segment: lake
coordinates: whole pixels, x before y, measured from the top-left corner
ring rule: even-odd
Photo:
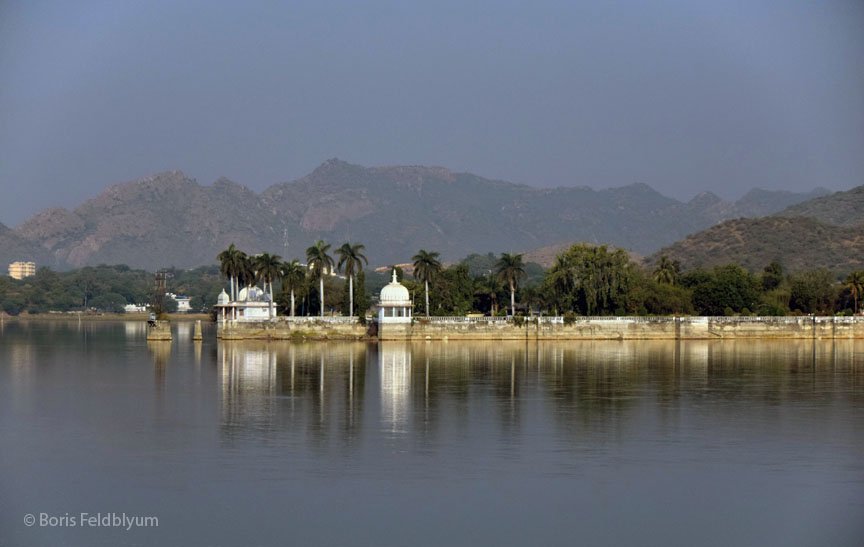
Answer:
[[[173,343],[147,343],[142,322],[4,322],[0,333],[0,545],[759,545],[861,545],[864,540],[864,341],[517,342],[306,343],[216,342],[213,326],[205,326],[205,342],[192,342],[192,323],[176,323]]]

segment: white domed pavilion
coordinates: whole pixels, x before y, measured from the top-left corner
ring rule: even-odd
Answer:
[[[394,268],[393,273],[392,281],[381,289],[378,307],[379,309],[379,323],[410,323],[412,305],[407,288],[398,282],[396,276],[396,271]]]

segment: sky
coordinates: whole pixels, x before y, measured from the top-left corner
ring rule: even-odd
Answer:
[[[300,178],[331,157],[363,165],[432,165],[540,187],[581,185],[602,188],[643,182],[672,197],[685,200],[706,189],[730,200],[755,187],[801,191],[821,186],[837,191],[864,184],[864,3],[860,0],[795,0],[521,1],[477,2],[472,0],[331,2],[93,1],[0,0],[0,222],[13,227],[47,206],[74,207],[108,186],[176,168],[205,185],[224,175],[259,192],[272,184]]]

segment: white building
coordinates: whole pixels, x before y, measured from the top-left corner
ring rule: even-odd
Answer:
[[[125,313],[145,313],[147,310],[147,306],[140,304],[126,304],[124,308]]]
[[[412,305],[407,288],[398,282],[396,276],[396,271],[394,268],[392,280],[389,284],[382,288],[378,305],[379,311],[379,323],[411,323],[411,315]]]
[[[166,293],[166,296],[171,298],[176,301],[178,305],[177,312],[180,313],[185,313],[191,310],[190,302],[192,297],[183,296],[179,296],[173,293]]]
[[[270,300],[269,295],[258,287],[254,286],[244,288],[240,290],[237,301],[231,301],[229,296],[224,290],[218,295],[216,307],[220,310],[220,320],[257,321],[268,321],[271,315],[271,308],[272,304]]]

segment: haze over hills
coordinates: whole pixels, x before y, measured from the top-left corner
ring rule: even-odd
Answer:
[[[64,268],[103,263],[120,263],[150,269],[173,265],[186,268],[215,262],[215,256],[232,242],[250,254],[268,250],[287,258],[303,258],[305,249],[319,238],[338,245],[347,240],[365,243],[371,265],[405,262],[420,248],[440,251],[444,260],[454,260],[473,252],[511,252],[576,241],[613,244],[645,255],[723,219],[773,214],[788,206],[827,193],[822,188],[806,194],[755,190],[734,203],[705,192],[687,203],[664,196],[643,183],[603,190],[578,187],[540,189],[434,167],[405,166],[368,168],[330,159],[306,177],[272,186],[261,194],[223,178],[205,187],[176,170],[113,186],[73,210],[50,207],[14,228],[0,227],[0,261],[34,259],[41,265]]]

